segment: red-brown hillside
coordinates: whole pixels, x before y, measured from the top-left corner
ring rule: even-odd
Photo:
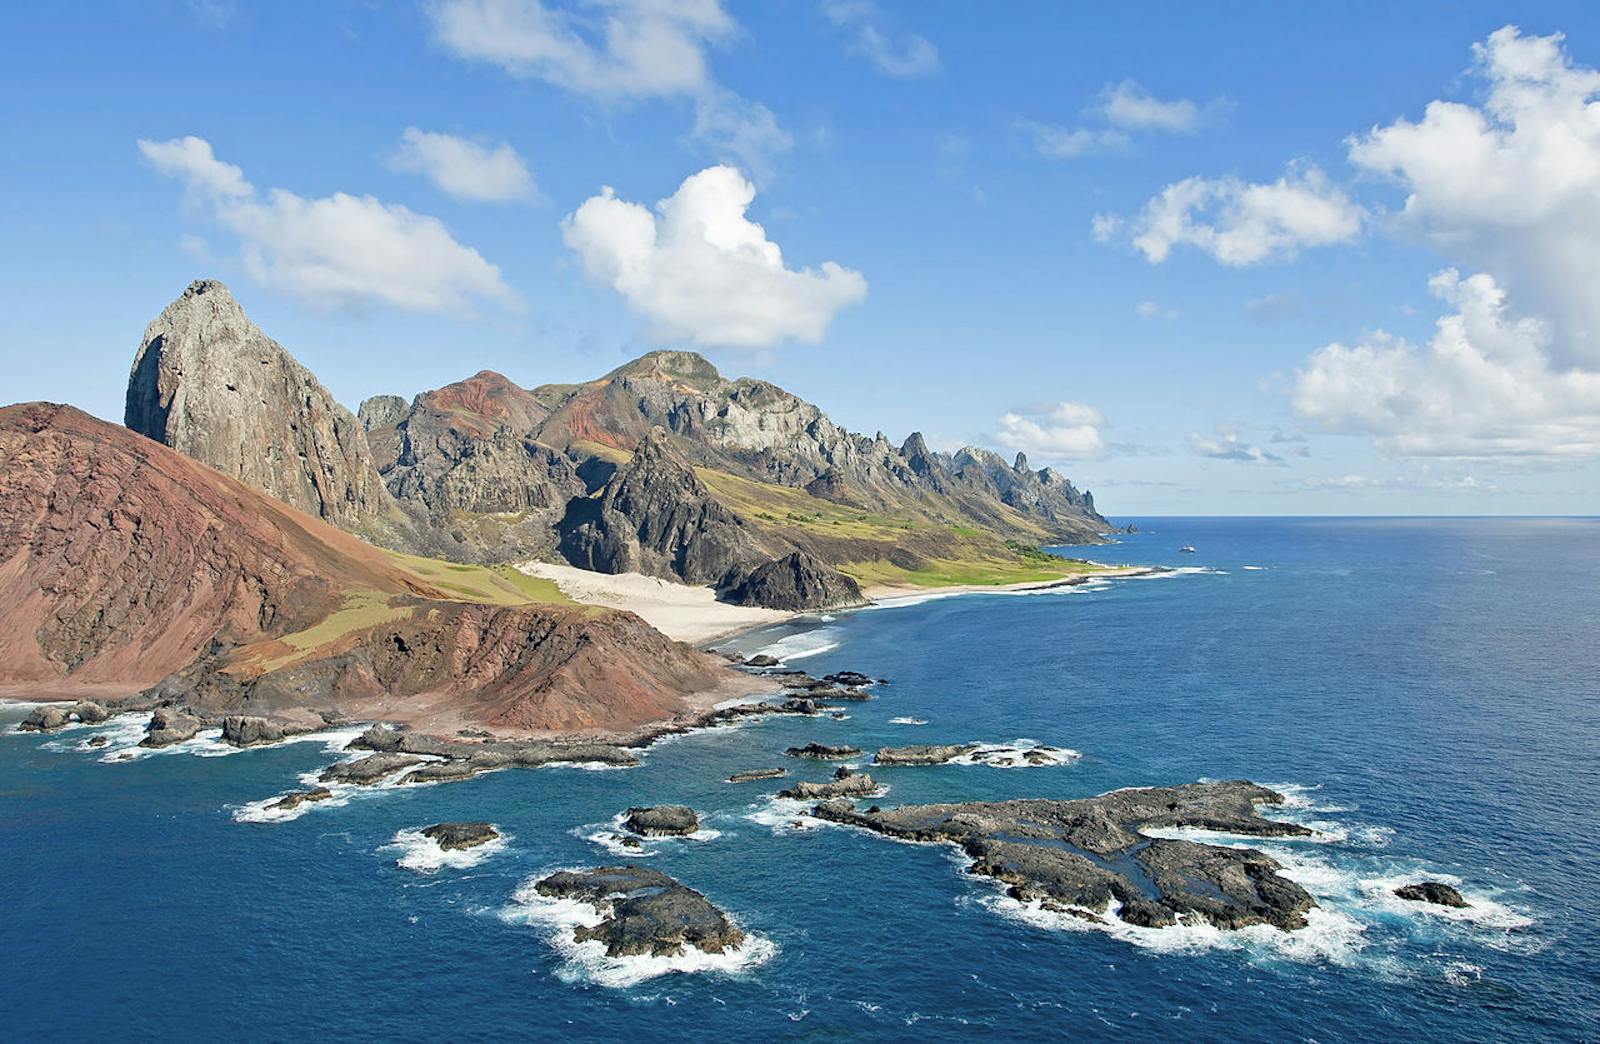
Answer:
[[[0,409],[0,619],[0,692],[16,695],[129,694],[161,682],[163,695],[206,711],[316,709],[440,724],[484,723],[508,732],[631,729],[690,711],[689,696],[726,678],[713,659],[666,638],[629,613],[568,605],[482,605],[451,596],[376,548],[149,439],[66,406],[34,403]],[[370,621],[348,613],[352,593],[387,610]],[[342,626],[324,622],[343,607]]]

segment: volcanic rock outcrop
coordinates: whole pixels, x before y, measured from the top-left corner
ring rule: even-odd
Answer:
[[[560,551],[566,559],[579,567],[607,573],[635,572],[674,578],[693,584],[718,583],[733,570],[748,569],[770,557],[762,542],[743,520],[712,497],[688,463],[675,452],[661,429],[651,429],[639,441],[630,460],[612,475],[598,497],[575,499],[561,525]]]
[[[540,895],[583,902],[594,908],[602,919],[592,927],[580,926],[573,930],[576,942],[597,941],[604,945],[608,956],[679,956],[688,948],[715,954],[738,948],[744,941],[744,934],[702,894],[657,871],[633,865],[601,867],[580,871],[559,871],[538,881],[535,888]]]
[[[1119,790],[1093,798],[1074,800],[1024,800],[927,805],[861,812],[843,799],[817,805],[814,816],[908,841],[956,843],[972,858],[970,871],[1005,883],[1012,898],[1098,922],[1112,916],[1141,927],[1166,927],[1194,917],[1227,930],[1265,923],[1287,931],[1305,927],[1314,899],[1298,885],[1279,874],[1280,865],[1260,851],[1148,836],[1147,830],[1183,827],[1262,837],[1298,837],[1311,833],[1303,826],[1264,818],[1255,811],[1258,804],[1282,804],[1283,796],[1245,780],[1158,788]]]
[[[729,586],[723,593],[724,600],[737,604],[760,606],[791,611],[802,611],[852,607],[867,604],[859,586],[854,580],[804,551],[795,552],[757,567]]]

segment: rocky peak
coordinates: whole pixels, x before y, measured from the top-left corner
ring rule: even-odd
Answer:
[[[130,374],[125,406],[125,425],[300,509],[348,529],[382,511],[385,495],[359,421],[280,345],[253,325],[221,281],[197,279],[147,327]]]
[[[404,417],[409,407],[405,399],[396,395],[379,395],[370,397],[360,404],[357,415],[364,431],[371,432],[376,429],[393,426]]]
[[[712,497],[693,469],[671,444],[671,437],[660,428],[652,428],[640,439],[630,460],[613,474],[597,498],[574,498],[561,525],[560,553],[576,566],[608,573],[633,572],[675,577],[694,584],[716,583],[733,570],[748,569],[768,556],[758,537],[735,514]]]
[[[491,370],[483,370],[468,378],[418,396],[415,407],[449,415],[456,426],[473,434],[486,434],[497,426],[504,426],[521,435],[530,434],[549,416],[550,410],[532,392],[522,388],[503,375]]]
[[[818,610],[864,605],[865,600],[856,582],[808,552],[798,550],[762,565],[724,591],[723,598],[736,604],[755,605],[792,611]]]
[[[1022,474],[1030,472],[1029,463],[1025,453],[1020,451],[1016,455],[1013,465],[1013,470],[1020,474]]]
[[[650,352],[623,365],[608,375],[612,378],[627,376],[662,379],[685,382],[698,387],[709,387],[723,382],[722,376],[712,363],[699,353],[683,350],[664,349]]]

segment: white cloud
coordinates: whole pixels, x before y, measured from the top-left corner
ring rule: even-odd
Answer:
[[[339,193],[311,200],[280,188],[259,193],[236,166],[217,160],[209,143],[195,136],[161,142],[142,140],[137,144],[148,162],[161,173],[184,180],[189,200],[206,206],[214,220],[240,238],[246,269],[259,281],[321,307],[336,308],[384,304],[412,311],[433,312],[463,310],[472,298],[488,298],[515,306],[517,297],[503,282],[498,269],[473,249],[456,242],[439,220],[373,198]]]
[[[1068,159],[1119,151],[1126,148],[1131,140],[1123,131],[1111,129],[1072,128],[1030,121],[1019,121],[1018,125],[1031,136],[1035,150],[1042,156],[1059,159]]]
[[[537,193],[533,178],[522,159],[511,145],[504,143],[490,147],[444,133],[430,132],[411,127],[403,132],[400,146],[388,163],[393,169],[423,174],[441,190],[454,198],[475,202],[506,202],[536,198]]]
[[[1489,86],[1481,106],[1442,101],[1429,103],[1419,123],[1402,119],[1349,141],[1349,158],[1358,167],[1393,177],[1408,193],[1398,225],[1466,266],[1488,271],[1520,301],[1554,323],[1552,351],[1565,362],[1600,363],[1600,249],[1600,72],[1573,64],[1564,52],[1561,35],[1525,36],[1509,25],[1474,47],[1475,71]]]
[[[1547,353],[1550,337],[1546,324],[1534,318],[1514,319],[1507,310],[1505,293],[1491,276],[1479,273],[1463,280],[1454,269],[1441,272],[1429,282],[1432,292],[1457,310],[1439,319],[1434,335],[1422,349],[1380,332],[1351,348],[1334,342],[1311,355],[1296,377],[1291,402],[1299,416],[1330,431],[1369,434],[1382,451],[1403,456],[1480,458],[1511,457],[1581,460],[1600,456],[1600,371],[1556,367]]]
[[[907,33],[894,40],[877,5],[866,0],[824,0],[821,11],[836,27],[851,32],[850,50],[864,57],[883,74],[897,78],[907,79],[933,75],[941,70],[937,48],[922,35]]]
[[[1138,303],[1135,307],[1135,314],[1142,319],[1152,319],[1156,318],[1173,319],[1177,318],[1179,313],[1174,309],[1164,306],[1154,300],[1147,300]]]
[[[1058,403],[1029,407],[1006,413],[999,419],[1000,428],[995,437],[1000,445],[1048,460],[1082,460],[1097,457],[1104,452],[1105,446],[1100,429],[1106,425],[1104,416],[1096,409],[1080,403],[1064,401]]]
[[[1166,186],[1129,225],[1133,244],[1153,265],[1165,261],[1175,246],[1188,245],[1205,252],[1226,266],[1242,266],[1292,258],[1303,248],[1350,242],[1360,233],[1365,212],[1313,166],[1292,166],[1285,176],[1272,183],[1251,183],[1232,176],[1213,178],[1192,177]],[[1101,237],[1097,217],[1096,238],[1109,238],[1115,231]]]
[[[1403,475],[1373,477],[1350,473],[1302,478],[1284,484],[1287,491],[1301,492],[1306,491],[1361,493],[1375,491],[1398,491],[1455,494],[1499,493],[1499,488],[1494,482],[1480,480],[1471,474],[1453,476]]]
[[[660,334],[714,347],[765,347],[786,339],[817,342],[838,310],[863,299],[868,287],[863,275],[828,260],[815,269],[787,269],[778,245],[767,238],[765,230],[745,216],[755,194],[754,187],[733,167],[715,166],[688,177],[671,197],[657,202],[655,215],[643,205],[618,199],[610,187],[587,200],[562,223],[565,243],[581,258],[590,277],[620,293],[631,309],[648,319]]]
[[[1226,428],[1219,428],[1214,436],[1204,436],[1198,433],[1191,434],[1188,441],[1192,451],[1207,458],[1259,464],[1284,465],[1283,458],[1242,440],[1236,431]]]
[[[709,67],[707,48],[727,43],[738,34],[738,26],[717,0],[594,0],[575,9],[559,9],[540,0],[434,0],[426,8],[438,44],[459,58],[495,65],[514,78],[541,80],[606,105],[652,98],[692,100],[696,117],[691,138],[719,159],[736,159],[759,173],[772,156],[788,150],[793,142],[766,106],[742,98],[718,84]]]
[[[491,63],[517,78],[541,79],[574,92],[609,99],[699,95],[712,84],[705,57],[705,46],[730,38],[736,26],[717,0],[600,0],[592,5],[600,16],[593,20],[548,7],[540,0],[438,0],[427,7],[437,41],[459,57]]]
[[[768,175],[772,157],[789,151],[793,144],[793,137],[782,129],[772,112],[764,105],[745,99],[732,92],[718,89],[697,100],[695,120],[691,137],[718,158],[733,161],[752,171],[760,179]]]
[[[240,167],[216,159],[212,147],[206,140],[192,136],[161,142],[140,140],[138,144],[142,154],[150,165],[164,175],[183,178],[191,200],[227,200],[248,197],[254,194],[254,188],[245,178]]]
[[[1201,118],[1200,106],[1187,98],[1165,101],[1156,98],[1137,82],[1129,79],[1103,90],[1099,110],[1111,125],[1131,130],[1156,131],[1174,133],[1191,133],[1198,128]]]

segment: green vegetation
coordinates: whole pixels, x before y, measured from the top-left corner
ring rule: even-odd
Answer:
[[[491,567],[447,562],[390,551],[388,555],[405,570],[424,582],[445,592],[456,600],[498,605],[545,604],[571,604],[571,600],[561,592],[554,582],[525,574],[508,565]]]
[[[918,570],[906,570],[885,560],[845,563],[838,566],[840,571],[850,576],[865,587],[881,585],[926,587],[965,586],[999,586],[1022,583],[1043,583],[1096,572],[1103,568],[1086,562],[1058,558],[1046,554],[1038,558],[1013,558],[987,557],[967,559],[934,559],[925,561]]]
[[[761,482],[714,469],[698,467],[696,474],[716,498],[737,513],[748,518],[825,535],[831,538],[871,540],[892,543],[902,539],[903,533],[936,528],[914,519],[871,513],[815,497],[803,490]]]
[[[409,617],[416,611],[414,605],[390,605],[392,596],[377,591],[357,590],[346,595],[339,609],[305,630],[284,636],[275,643],[267,643],[265,648],[276,652],[279,645],[287,646],[287,650],[265,658],[256,665],[263,671],[271,671],[289,665],[307,654],[330,645],[345,636],[362,630]]]

